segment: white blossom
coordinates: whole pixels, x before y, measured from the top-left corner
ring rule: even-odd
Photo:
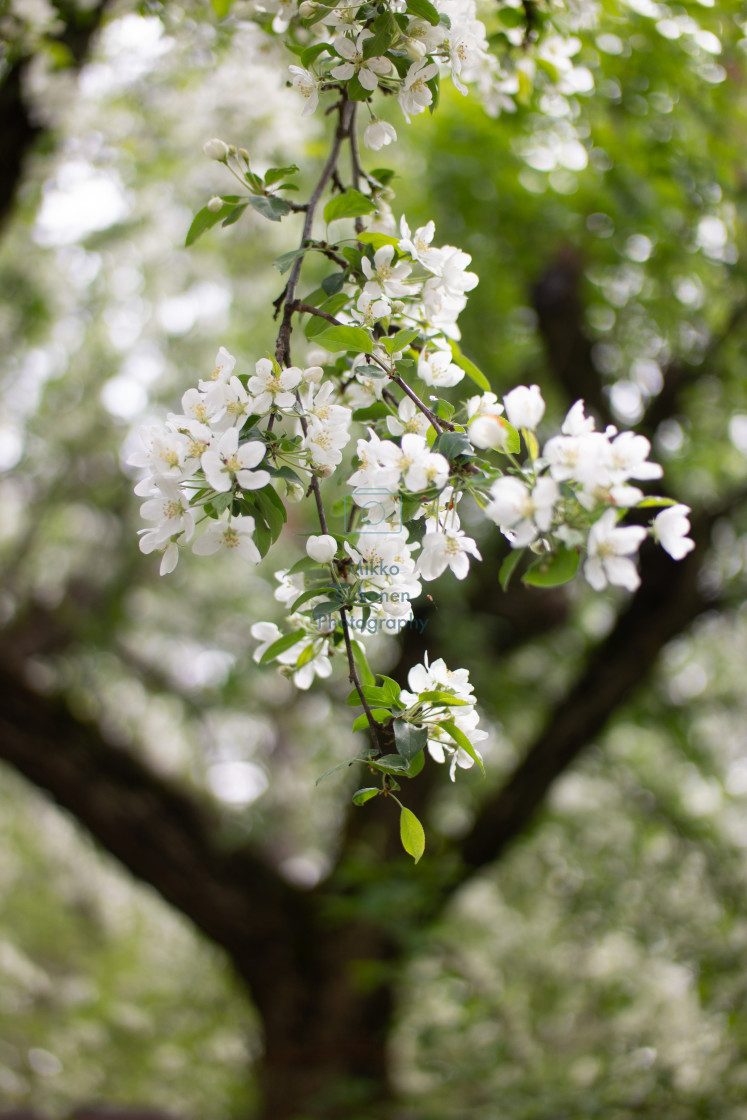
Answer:
[[[674,560],[682,560],[695,546],[695,542],[687,536],[690,530],[690,522],[688,516],[691,508],[683,504],[677,504],[664,509],[653,520],[653,532],[654,538]]]
[[[541,477],[532,490],[521,480],[512,476],[504,476],[495,481],[491,487],[492,500],[485,509],[486,516],[495,522],[508,538],[514,548],[524,547],[536,539],[540,532],[549,531],[558,495],[558,485],[548,476]]]
[[[303,379],[303,371],[296,367],[289,367],[281,371],[270,359],[260,359],[255,366],[256,373],[249,378],[248,388],[255,398],[253,406],[257,414],[264,414],[272,408],[283,409],[291,409],[295,405],[296,399],[293,391]]]
[[[521,385],[512,390],[503,397],[507,417],[510,423],[516,428],[525,428],[533,431],[539,424],[545,412],[545,405],[539,386],[535,384],[529,387]]]
[[[331,69],[331,77],[346,81],[355,76],[366,91],[373,92],[378,87],[378,75],[388,74],[392,68],[390,60],[383,56],[379,56],[365,59],[363,55],[366,40],[373,37],[373,31],[366,29],[358,34],[355,43],[345,35],[334,39],[334,48],[345,61]]]
[[[584,565],[585,577],[594,590],[601,591],[609,584],[621,586],[630,591],[636,590],[640,583],[640,578],[631,556],[635,554],[648,533],[644,528],[637,526],[617,527],[617,512],[610,508],[592,525],[587,542],[588,557]]]
[[[291,82],[294,88],[304,97],[305,101],[301,116],[306,117],[313,114],[318,105],[319,97],[319,83],[313,74],[305,68],[295,65],[290,65],[289,69],[292,75]]]
[[[206,530],[194,543],[192,547],[194,554],[202,556],[212,555],[222,549],[231,551],[235,550],[239,556],[251,563],[259,563],[262,557],[252,538],[255,528],[255,520],[250,516],[238,516],[224,520],[212,522]]]
[[[418,562],[418,572],[427,582],[436,579],[449,567],[459,581],[465,579],[469,572],[469,554],[480,560],[482,558],[475,541],[459,529],[448,528],[443,531],[427,532],[422,542],[422,550]]]
[[[393,142],[397,140],[397,134],[393,126],[387,122],[375,119],[365,128],[363,139],[366,146],[372,150],[377,151]]]
[[[223,434],[214,449],[205,452],[202,456],[201,464],[207,480],[211,487],[218,492],[225,492],[231,489],[235,481],[244,489],[252,490],[262,488],[270,482],[270,474],[264,470],[257,471],[253,470],[265,456],[265,445],[258,441],[247,442],[239,447],[238,443],[239,435],[237,428],[230,428]]]

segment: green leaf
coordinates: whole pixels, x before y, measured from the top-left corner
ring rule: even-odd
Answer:
[[[356,410],[353,414],[352,419],[359,422],[365,422],[383,419],[387,417],[390,413],[385,403],[381,401],[378,401],[373,404],[361,409]]]
[[[227,216],[223,220],[221,224],[224,228],[236,223],[247,207],[248,203],[242,203],[233,208]]]
[[[315,782],[315,786],[317,786],[327,777],[338,770],[349,767],[352,764],[361,760],[356,757],[346,760],[331,767],[320,775]]]
[[[375,251],[384,246],[389,246],[398,247],[399,241],[396,237],[377,232],[363,231],[357,235],[358,241],[364,244],[371,245]]]
[[[449,343],[454,361],[485,393],[491,390],[491,385],[487,378],[477,366],[468,358],[464,354],[456,341],[450,339]]]
[[[367,759],[367,764],[382,773],[403,775],[408,769],[408,762],[398,754],[382,756],[376,759]]]
[[[514,549],[505,558],[501,566],[499,573],[499,582],[502,589],[506,591],[513,573],[517,566],[523,554],[524,549]]]
[[[636,508],[656,508],[672,506],[677,504],[677,500],[669,498],[656,496],[651,496],[636,504]]]
[[[258,213],[272,221],[279,221],[286,215],[291,212],[290,204],[281,198],[275,196],[253,195],[250,200],[250,204]]]
[[[375,677],[368,664],[367,658],[364,647],[357,639],[353,639],[351,643],[355,662],[358,669],[360,679],[362,684],[368,686],[375,686]]]
[[[504,445],[500,450],[507,454],[518,455],[521,450],[521,438],[518,430],[511,425],[505,418],[501,416],[498,421],[506,431],[507,435]]]
[[[370,28],[374,35],[365,40],[362,53],[364,59],[374,58],[384,54],[391,45],[397,32],[397,26],[390,12],[383,12],[375,19]]]
[[[332,296],[340,292],[346,279],[347,272],[340,271],[332,274],[324,278],[321,283],[321,287],[328,295]],[[345,302],[349,299],[346,295]]]
[[[514,28],[522,25],[526,18],[524,10],[517,8],[503,7],[499,8],[496,14],[505,27]]]
[[[282,274],[289,271],[296,259],[303,256],[307,250],[305,249],[296,249],[282,254],[273,260],[273,264],[278,270]]]
[[[304,591],[293,603],[290,609],[289,613],[293,613],[299,609],[303,604],[328,592],[335,589],[330,586],[326,586],[318,588],[311,588]]]
[[[362,102],[371,99],[371,91],[366,90],[361,84],[357,75],[353,75],[347,82],[347,95],[349,100]]]
[[[526,585],[549,588],[564,584],[574,579],[579,563],[579,552],[574,549],[562,548],[553,555],[538,558],[530,567],[524,575],[522,581]]]
[[[331,351],[346,351],[350,350],[359,353],[367,353],[373,351],[374,343],[367,331],[357,326],[333,326],[318,335],[317,342],[325,348]]]
[[[233,204],[224,204],[218,211],[214,212],[205,207],[198,211],[189,228],[185,241],[185,246],[188,247],[192,245],[202,233],[211,228],[230,213],[234,208]]]
[[[318,604],[312,609],[312,616],[316,622],[321,619],[327,618],[340,610],[341,604],[339,599],[330,599]]]
[[[271,168],[265,173],[264,180],[266,186],[270,186],[280,181],[286,177],[293,174],[299,170],[298,166],[294,164],[287,167],[277,168]]]
[[[328,223],[338,219],[359,217],[369,213],[375,209],[375,205],[371,199],[355,189],[350,189],[332,198],[326,205],[324,209],[324,220]]]
[[[433,691],[427,691],[419,694],[418,700],[422,702],[437,703],[447,706],[468,706],[469,702],[462,699],[457,698],[452,695],[438,690]]]
[[[356,791],[352,797],[352,802],[357,806],[361,806],[381,793],[381,789],[377,787],[366,787]]]
[[[413,857],[415,863],[417,864],[425,852],[425,834],[422,824],[411,810],[401,806],[400,823],[400,834],[402,845],[406,853]]]
[[[476,762],[483,774],[485,773],[484,766],[474,747],[466,735],[456,724],[453,720],[440,721],[439,726],[446,731],[465,752]]]
[[[390,355],[398,351],[405,350],[416,337],[420,334],[420,330],[406,329],[398,332],[393,336],[385,336],[381,340],[385,348]]]
[[[433,443],[432,450],[441,453],[450,461],[460,456],[465,457],[474,457],[475,452],[465,432],[441,432]]]
[[[427,0],[407,0],[406,10],[408,14],[417,18],[424,19],[434,27],[439,25],[440,19],[439,14],[434,5]]]
[[[265,664],[286,651],[303,639],[305,635],[303,631],[297,631],[290,634],[284,635],[271,644],[265,651],[260,659],[259,664]]]
[[[324,52],[329,50],[327,43],[319,43],[303,49],[300,55],[301,66],[307,70],[315,60]]]
[[[306,338],[309,340],[330,329],[330,324],[320,316],[313,315],[309,315],[309,320],[306,325],[304,331]],[[324,301],[319,306],[319,310],[324,310],[329,314],[334,316],[340,310],[349,303],[350,297],[346,294],[341,292]]]
[[[523,428],[522,433],[531,459],[534,460],[539,456],[539,445],[535,433],[529,429]]]
[[[409,763],[425,747],[428,737],[428,728],[420,728],[397,718],[393,724],[396,748],[399,754]]]
[[[380,724],[387,724],[391,719],[391,713],[386,709],[381,709],[375,708],[371,709],[371,714],[375,721]],[[365,730],[370,726],[369,723],[367,713],[364,712],[355,719],[352,730],[355,731]]]
[[[271,485],[269,485],[261,489],[250,493],[271,532],[273,541],[277,539],[287,519],[286,507]]]
[[[401,690],[401,686],[391,678],[385,676],[381,676],[383,690],[388,697],[390,705],[399,705],[399,699]]]

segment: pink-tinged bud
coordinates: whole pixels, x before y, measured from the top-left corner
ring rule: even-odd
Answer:
[[[224,204],[222,199],[218,196],[213,196],[208,202],[206,208],[212,213],[216,213],[220,211]]]
[[[207,141],[203,146],[203,153],[209,158],[221,162],[226,162],[230,150],[228,145],[220,139],[214,138]]]

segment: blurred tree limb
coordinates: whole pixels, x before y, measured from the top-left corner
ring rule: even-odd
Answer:
[[[0,229],[9,217],[23,176],[26,159],[45,131],[36,121],[25,88],[26,76],[34,55],[27,52],[15,53],[8,44],[8,61],[5,69],[0,71]],[[86,59],[94,35],[100,27],[109,0],[100,0],[92,6],[86,7],[59,0],[52,5],[57,9],[62,25],[56,33],[48,38],[50,43],[64,49],[71,66],[78,70]]]

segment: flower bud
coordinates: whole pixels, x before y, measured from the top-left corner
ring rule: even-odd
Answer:
[[[220,211],[224,204],[222,198],[218,196],[213,196],[208,202],[206,208],[212,213],[216,213]]]
[[[305,489],[300,483],[291,481],[286,481],[286,491],[285,496],[287,501],[292,504],[298,504],[303,500],[305,493]]]
[[[203,145],[203,153],[209,158],[221,162],[226,162],[230,151],[228,145],[223,141],[214,137]]]
[[[410,38],[405,41],[404,46],[409,57],[414,61],[418,61],[426,56],[427,51],[425,45],[421,40]]]
[[[469,426],[468,435],[471,443],[476,447],[482,449],[496,448],[501,450],[505,445],[509,434],[505,424],[500,416],[493,414],[487,414],[475,418]]]
[[[249,160],[249,153],[247,149],[242,147],[238,149],[238,153],[248,164]]]
[[[307,555],[312,559],[320,563],[328,563],[335,557],[337,550],[337,543],[334,537],[328,534],[317,536],[311,536],[307,539],[306,546]]]
[[[516,428],[525,428],[533,431],[540,422],[545,412],[545,404],[539,388],[536,384],[529,387],[521,385],[512,390],[503,397],[508,421]]]
[[[304,370],[303,379],[306,384],[319,384],[323,378],[324,372],[323,368],[318,365],[312,365]]]
[[[317,11],[318,5],[311,0],[303,0],[299,7],[299,14],[302,19],[306,19],[313,18]]]

